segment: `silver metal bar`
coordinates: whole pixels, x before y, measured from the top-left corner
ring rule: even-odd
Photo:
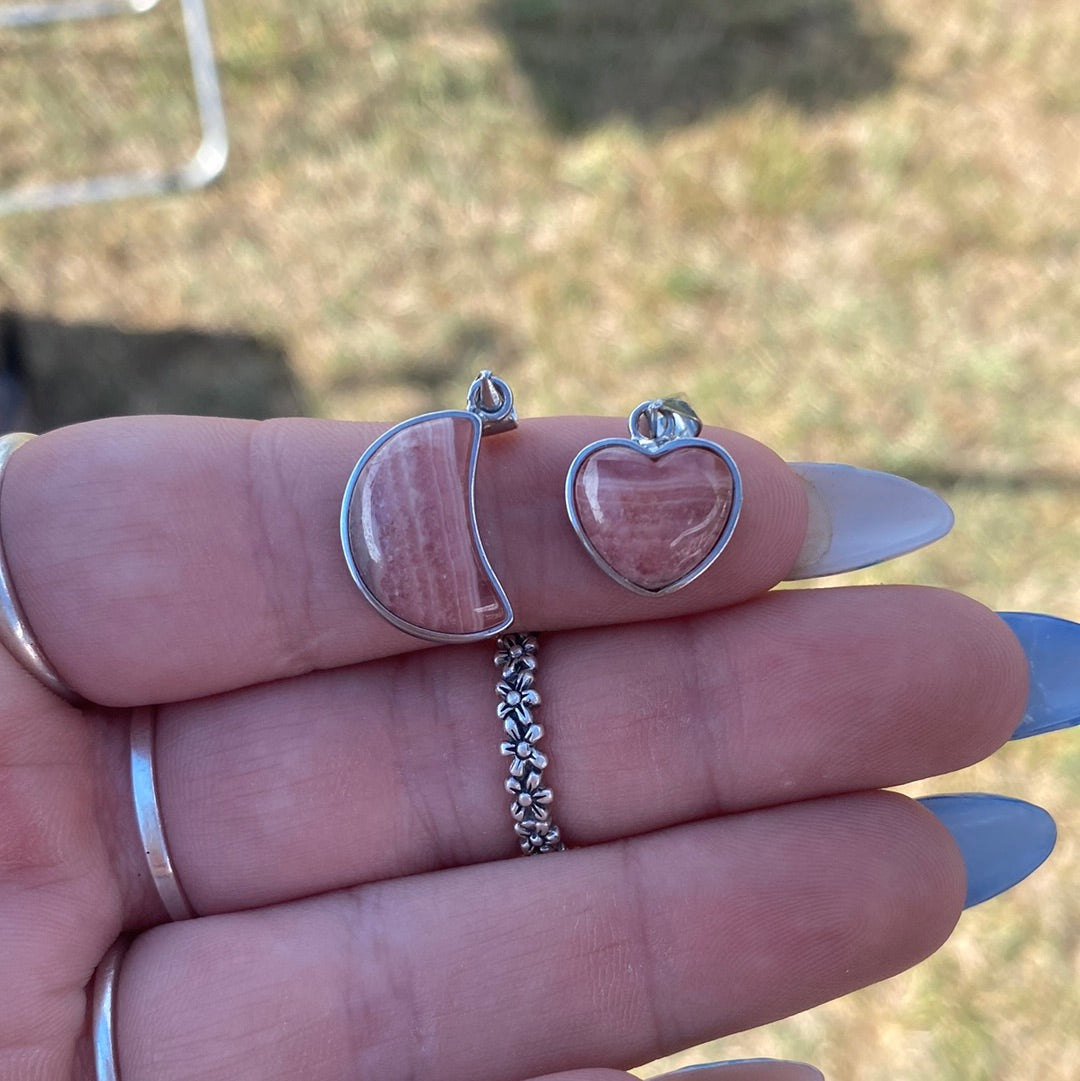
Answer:
[[[56,0],[56,2],[42,2],[0,5],[0,28],[33,26],[60,21],[87,19],[146,12],[156,6],[161,0]]]
[[[88,177],[64,183],[34,185],[0,192],[0,215],[196,189],[208,185],[224,171],[228,156],[228,132],[205,0],[180,0],[201,132],[200,144],[189,160],[172,169]],[[0,10],[0,26],[37,24],[71,18],[80,18],[148,11],[157,6],[160,0],[60,0],[54,3],[25,4]],[[11,13],[22,14],[22,22],[10,22]],[[45,10],[52,11],[48,18],[41,15]]]
[[[205,0],[181,0],[183,16],[202,135],[200,144],[191,160],[176,172],[182,189],[204,187],[218,177],[224,169],[228,158],[228,132]]]

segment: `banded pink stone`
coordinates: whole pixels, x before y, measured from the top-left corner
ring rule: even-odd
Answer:
[[[471,496],[474,442],[480,438],[480,421],[466,413],[450,413],[407,424],[390,434],[359,471],[348,509],[348,536],[355,569],[373,598],[396,618],[417,629],[443,635],[475,635],[493,632],[506,622],[510,610],[483,561],[474,530]]]
[[[659,592],[678,582],[709,560],[724,531],[732,511],[734,480],[731,469],[721,456],[703,447],[682,447],[657,455],[648,455],[627,442],[600,447],[583,459],[573,480],[572,495],[580,526],[596,556],[614,573],[648,592]]]

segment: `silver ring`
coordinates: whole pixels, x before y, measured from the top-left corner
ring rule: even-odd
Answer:
[[[116,986],[121,962],[129,946],[128,938],[120,938],[112,945],[95,971],[93,989],[91,1026],[95,1077],[96,1081],[120,1081],[117,1038],[115,1019],[116,1005]]]
[[[176,874],[169,852],[159,804],[154,767],[155,731],[155,707],[140,707],[133,711],[130,726],[130,766],[133,802],[141,840],[152,879],[161,900],[171,920],[176,921],[194,918],[196,914],[187,897]]]
[[[496,711],[503,724],[505,738],[500,752],[511,759],[506,787],[512,798],[510,810],[521,851],[527,855],[565,850],[560,829],[551,819],[552,792],[543,782],[543,772],[549,760],[537,747],[544,730],[534,719],[533,711],[540,703],[540,697],[533,685],[538,651],[537,635],[529,633],[505,634],[498,639],[495,660],[502,677],[496,688],[500,701]]]
[[[84,700],[61,679],[32,634],[14,590],[2,543],[0,538],[0,639],[14,658],[51,691],[63,699],[75,705],[83,704]],[[0,491],[2,487],[4,471],[15,450],[34,437],[31,433],[11,433],[0,437]]]

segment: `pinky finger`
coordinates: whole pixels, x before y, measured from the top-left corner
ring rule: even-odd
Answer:
[[[802,1063],[769,1059],[755,1059],[710,1063],[688,1066],[674,1072],[655,1077],[652,1081],[823,1081],[823,1075],[815,1067]],[[546,1075],[532,1081],[638,1081],[632,1075],[616,1070],[592,1069]]]

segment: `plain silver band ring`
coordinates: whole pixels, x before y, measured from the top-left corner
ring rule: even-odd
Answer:
[[[155,733],[155,708],[141,707],[133,711],[130,726],[130,766],[133,802],[141,840],[152,879],[162,902],[170,918],[174,921],[189,919],[196,915],[177,877],[169,852],[159,804],[154,767]]]
[[[91,1026],[95,1077],[96,1081],[120,1081],[116,1027],[115,1022],[116,1000],[116,985],[121,963],[129,944],[128,938],[120,938],[112,945],[95,971],[93,989]]]
[[[0,538],[0,639],[14,658],[51,691],[68,702],[78,705],[85,701],[63,682],[36,641],[28,625],[12,584],[2,543]],[[34,436],[29,433],[11,433],[0,437],[0,489],[2,489],[4,471],[13,453]]]

